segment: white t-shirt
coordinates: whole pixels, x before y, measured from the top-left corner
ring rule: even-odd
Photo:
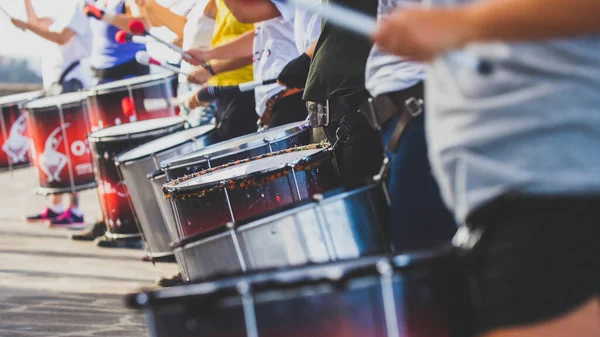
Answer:
[[[294,30],[296,46],[300,53],[304,53],[312,43],[318,40],[321,30],[321,25],[322,21],[320,15],[315,13],[311,13],[301,9],[296,9],[295,14],[295,25]],[[309,0],[313,3],[321,4],[321,0]]]
[[[279,17],[258,23],[255,27],[255,33],[253,49],[253,74],[255,80],[266,80],[277,78],[282,69],[292,60],[299,56],[294,37],[294,14],[295,8],[281,3],[273,1],[282,15]],[[260,117],[266,109],[266,102],[275,95],[286,88],[277,84],[273,84],[266,86],[262,86],[255,89],[256,105],[256,112]]]
[[[72,30],[76,35],[63,45],[51,43],[49,47],[43,51],[42,74],[44,87],[47,88],[53,83],[57,82],[64,70],[70,66],[75,61],[81,61],[89,56],[91,52],[92,36],[89,26],[88,20],[81,10],[83,4],[79,1],[75,1],[69,6],[58,6],[56,12],[52,17],[53,23],[49,29],[54,32],[60,32],[66,28]],[[84,87],[88,87],[94,84],[92,75],[88,67],[82,64],[80,64],[67,75],[65,80],[69,80],[75,78],[79,80],[83,83]]]
[[[191,48],[205,49],[210,48],[210,43],[214,29],[214,20],[204,15],[204,10],[209,0],[200,0],[196,4],[186,16],[187,20],[184,30],[183,44],[183,50],[193,49]],[[191,71],[194,67],[187,62],[183,61],[181,63],[181,70],[185,72]],[[187,82],[187,77],[183,75],[179,75],[179,83]]]

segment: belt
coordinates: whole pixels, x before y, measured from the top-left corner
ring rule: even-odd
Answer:
[[[374,130],[381,130],[382,125],[388,122],[395,116],[399,116],[400,118],[387,144],[388,150],[394,153],[396,152],[400,143],[400,139],[409,122],[423,112],[424,96],[424,88],[423,81],[409,88],[396,92],[380,95],[375,98],[370,98],[359,109]]]
[[[365,90],[362,90],[348,95],[333,97],[325,101],[317,102],[311,101],[307,101],[307,108],[309,115],[310,124],[312,128],[325,126],[335,122],[340,122],[344,116],[352,115],[359,112],[359,107],[370,97]]]

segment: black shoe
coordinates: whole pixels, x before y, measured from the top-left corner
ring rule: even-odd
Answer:
[[[146,254],[140,259],[144,262],[150,262],[154,261],[156,263],[175,263],[176,261],[174,255],[170,255],[152,258],[148,255]]]
[[[131,239],[114,239],[104,236],[95,239],[94,242],[98,247],[109,248],[123,248],[138,249],[142,249],[142,243],[141,239],[137,238]]]
[[[99,221],[90,225],[85,229],[81,231],[71,234],[70,237],[73,240],[88,241],[92,241],[99,237],[103,236],[106,230],[106,226],[103,221]]]
[[[61,214],[54,212],[51,208],[47,207],[39,214],[28,216],[27,216],[25,220],[30,223],[41,222],[45,222],[53,220],[60,216]]]
[[[165,277],[161,278],[157,281],[157,285],[161,287],[171,287],[185,284],[185,282],[183,281],[181,273],[179,273],[171,277]]]

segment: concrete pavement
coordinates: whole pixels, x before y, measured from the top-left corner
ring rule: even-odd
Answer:
[[[26,214],[40,210],[45,204],[45,198],[34,194],[34,170],[29,168],[9,172],[0,172],[0,337],[43,336],[63,337],[108,336],[136,337],[147,336],[141,315],[137,312],[126,309],[123,304],[123,294],[152,286],[157,278],[176,273],[176,264],[160,263],[155,265],[139,260],[144,255],[142,250],[99,248],[88,242],[74,242],[67,239],[68,230],[50,229],[38,224],[27,224],[22,220]],[[87,222],[92,222],[101,214],[94,190],[81,192],[81,206]]]

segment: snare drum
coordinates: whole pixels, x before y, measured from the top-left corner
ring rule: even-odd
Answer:
[[[150,141],[184,129],[185,125],[185,119],[178,117],[169,117],[126,124],[107,128],[91,133],[88,137],[94,160],[94,172],[98,185],[98,193],[103,215],[108,228],[106,237],[118,239],[139,236],[139,231],[134,217],[135,215],[129,202],[127,185],[121,178],[114,160],[116,156]]]
[[[314,263],[321,263],[356,258],[369,255],[390,253],[392,250],[389,242],[390,232],[389,206],[386,191],[379,183],[347,191],[342,189],[315,196],[305,204],[254,221],[250,219],[218,232],[203,233],[192,236],[174,245],[173,250],[181,263],[180,267],[191,282],[213,277],[222,274],[237,274],[274,268],[284,268]]]
[[[0,171],[7,170],[11,170],[15,168],[24,167],[29,165],[29,156],[30,140],[27,133],[26,116],[22,111],[20,106],[43,96],[43,91],[30,92],[6,96],[0,98]]]
[[[171,104],[176,95],[177,76],[169,73],[161,73],[117,81],[99,85],[90,90],[88,95],[89,115],[92,131],[112,126],[131,122],[163,117],[176,116],[179,111],[179,107]]]
[[[150,335],[157,337],[280,337],[308,337],[319,336],[338,337],[469,337],[473,335],[474,312],[469,289],[469,279],[466,265],[459,253],[452,247],[440,247],[435,249],[390,257],[376,256],[347,261],[256,274],[129,295],[126,300],[131,308],[143,309]]]
[[[185,239],[195,234],[204,232],[260,214],[275,210],[308,199],[312,196],[341,186],[341,180],[334,165],[332,152],[327,145],[314,144],[268,154],[227,164],[168,182],[164,188],[165,196],[172,199],[178,222],[181,238]]]
[[[213,134],[214,125],[193,128],[175,133],[149,142],[117,156],[115,162],[127,186],[139,226],[142,231],[144,240],[147,247],[149,256],[154,257],[168,256],[172,254],[169,244],[171,240],[166,228],[155,195],[146,174],[153,172],[159,168],[160,162],[166,159],[194,151],[216,142],[216,138]]]
[[[32,151],[31,156],[34,164],[37,169],[38,193],[43,194],[53,194],[71,192],[96,187],[90,151],[86,139],[86,135],[89,131],[85,94],[80,92],[76,92],[53,97],[43,98],[30,103],[25,106],[28,116],[28,124],[29,134],[32,140]]]
[[[239,137],[219,143],[188,155],[175,158],[161,163],[161,166],[165,172],[168,181],[177,178],[213,167],[228,163],[232,161],[246,159],[251,157],[310,144],[310,128],[308,122],[296,122],[248,135]]]

